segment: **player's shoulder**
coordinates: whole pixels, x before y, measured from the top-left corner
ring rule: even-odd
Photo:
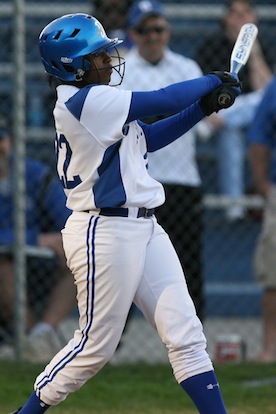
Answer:
[[[112,93],[112,87],[108,85],[99,84],[92,84],[79,88],[69,85],[60,85],[58,88],[58,96],[60,101],[64,102],[67,107],[69,103],[75,102],[73,103],[82,105],[86,99],[89,94],[97,95],[103,93],[107,94],[108,93]]]
[[[130,103],[131,97],[131,91],[123,90],[115,86],[105,85],[94,85],[90,90],[86,100],[84,103],[83,108],[90,112],[92,107],[95,114],[98,112],[102,113],[103,108],[105,108],[105,114],[108,111],[114,111],[114,106],[117,108],[122,106],[125,101]]]
[[[106,98],[109,96],[113,96],[119,93],[120,93],[118,88],[114,87],[115,86],[101,84],[97,85],[98,84],[88,85],[83,88],[82,88],[70,98],[66,104],[71,101],[83,101],[88,97],[92,96],[93,98],[94,99],[99,98],[103,96]]]
[[[130,92],[126,91],[120,90],[118,88],[107,85],[89,85],[79,90],[65,102],[65,105],[69,111],[75,118],[79,120],[83,112],[87,111],[91,113],[92,107],[94,115],[102,111],[102,107],[105,107],[105,111],[113,105],[121,105],[121,100],[128,99],[130,102],[130,96],[125,97],[122,95]]]

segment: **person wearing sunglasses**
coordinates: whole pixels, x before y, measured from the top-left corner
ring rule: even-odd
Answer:
[[[211,70],[222,68],[227,71],[229,67],[229,58],[241,27],[247,23],[255,23],[259,28],[259,34],[253,46],[248,62],[239,74],[243,86],[242,94],[236,102],[235,106],[219,114],[215,114],[207,120],[210,134],[208,138],[213,139],[215,152],[217,157],[217,185],[219,194],[229,199],[229,204],[225,209],[225,222],[231,224],[240,222],[248,217],[246,208],[239,201],[248,190],[253,191],[247,185],[246,165],[247,161],[246,152],[247,145],[246,134],[249,127],[254,118],[255,111],[260,102],[266,86],[271,79],[275,62],[275,54],[269,43],[268,36],[263,37],[262,23],[255,7],[255,2],[251,0],[228,0],[224,5],[222,18],[219,23],[218,27],[202,40],[195,54],[195,58],[202,69],[203,73],[207,73]]]
[[[178,253],[199,318],[204,321],[204,304],[202,262],[202,233],[203,229],[202,218],[202,194],[201,181],[196,160],[195,142],[196,138],[196,126],[173,143],[149,155],[149,172],[152,176],[163,184],[166,194],[166,202],[156,210],[156,216],[168,233]],[[170,83],[193,79],[202,76],[202,72],[197,63],[193,60],[173,51],[169,47],[171,32],[168,20],[161,4],[153,0],[149,1],[141,0],[134,3],[129,11],[128,18],[129,36],[133,43],[131,50],[125,55],[126,63],[125,76],[120,87],[124,89],[139,90],[145,90],[158,89],[166,86]],[[147,118],[144,122],[151,123],[159,118]]]

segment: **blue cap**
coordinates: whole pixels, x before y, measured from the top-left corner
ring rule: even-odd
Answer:
[[[142,21],[148,17],[157,15],[158,16],[165,16],[163,8],[160,3],[154,0],[139,0],[141,1],[136,1],[131,7],[128,14],[128,25],[131,27],[137,27]]]

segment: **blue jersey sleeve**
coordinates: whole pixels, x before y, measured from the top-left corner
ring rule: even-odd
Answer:
[[[252,122],[248,132],[248,139],[250,143],[257,143],[273,147],[276,145],[276,78],[274,78],[268,85],[266,88],[265,93],[259,105],[254,118],[253,122]]]
[[[203,96],[209,93],[221,84],[221,80],[215,75],[208,75],[195,79],[170,85],[157,91],[141,92],[132,92],[132,98],[127,122],[149,117],[160,115],[170,115],[174,113],[177,113],[187,108],[196,102]]]
[[[177,114],[165,119],[156,122],[152,124],[146,124],[139,121],[139,123],[143,130],[144,131],[147,143],[147,148],[150,153],[164,147],[172,142],[181,136],[190,129],[205,116],[198,102],[186,109]]]

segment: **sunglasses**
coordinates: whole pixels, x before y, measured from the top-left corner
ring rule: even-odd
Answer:
[[[136,32],[140,35],[145,36],[151,33],[155,33],[160,34],[164,33],[167,29],[167,26],[150,26],[148,27],[144,27],[136,28]]]

